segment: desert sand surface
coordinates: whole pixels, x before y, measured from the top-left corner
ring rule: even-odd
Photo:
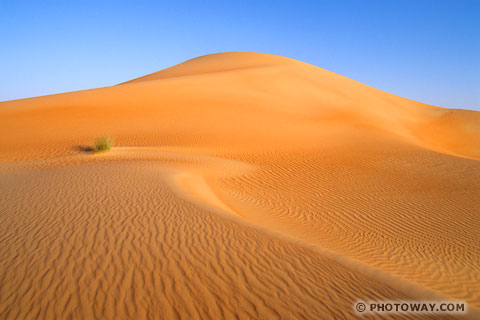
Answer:
[[[392,95],[323,69],[285,57],[255,53],[222,53],[195,58],[174,67],[114,86],[0,103],[0,319],[350,319],[356,316],[352,304],[359,300],[421,300],[450,299],[468,302],[469,318],[479,317],[480,302],[480,112],[435,107]],[[112,136],[116,143],[110,151],[93,154],[87,150],[98,136]],[[390,318],[415,318],[412,314]]]

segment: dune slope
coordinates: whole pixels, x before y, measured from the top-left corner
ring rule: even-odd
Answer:
[[[434,107],[389,94],[328,71],[289,58],[257,53],[223,53],[196,58],[162,71],[110,87],[0,103],[0,318],[207,318],[308,319],[355,317],[353,303],[358,300],[451,299],[467,300],[471,319],[479,315],[480,293],[480,113]],[[97,136],[114,136],[116,145],[110,152],[92,155],[85,151]]]

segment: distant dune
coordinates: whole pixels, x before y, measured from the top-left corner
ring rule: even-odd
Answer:
[[[455,299],[469,302],[470,319],[480,315],[480,112],[435,107],[396,96],[311,65],[288,58],[266,54],[238,52],[208,55],[111,87],[87,90],[0,103],[0,318],[153,319],[294,319],[353,318],[356,300]],[[97,137],[107,135],[115,138],[115,147],[106,153],[91,154],[86,151]]]

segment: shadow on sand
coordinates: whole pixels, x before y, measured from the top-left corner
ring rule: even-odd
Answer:
[[[80,145],[78,145],[73,147],[74,150],[79,152],[90,153],[94,151],[94,148],[90,146]]]

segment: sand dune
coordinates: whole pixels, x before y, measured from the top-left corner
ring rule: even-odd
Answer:
[[[253,319],[348,319],[354,317],[354,300],[455,299],[468,301],[470,319],[479,315],[480,299],[480,113],[472,111],[447,109],[426,105],[381,91],[311,65],[283,57],[253,53],[225,53],[196,58],[173,67],[116,86],[0,103],[0,318],[52,318]],[[114,137],[117,145],[111,151],[93,155],[83,150],[102,134]]]

